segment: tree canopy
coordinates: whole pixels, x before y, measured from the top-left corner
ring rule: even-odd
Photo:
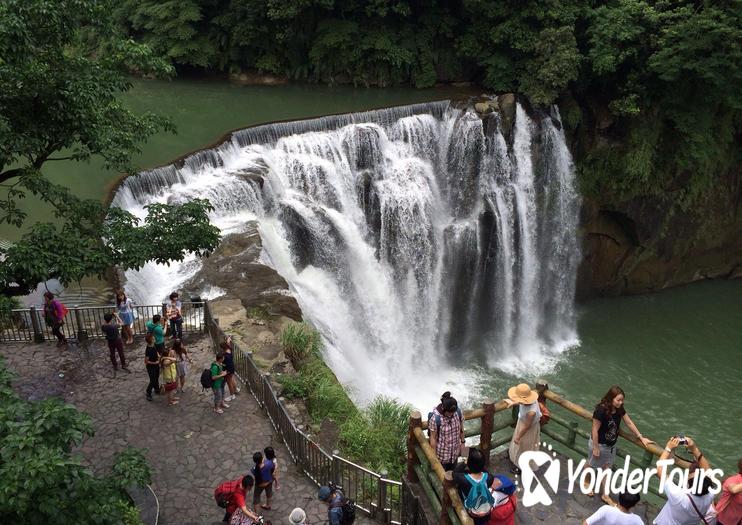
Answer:
[[[112,2],[105,0],[10,0],[0,3],[0,183],[5,197],[0,202],[0,220],[21,227],[27,216],[16,204],[29,193],[55,208],[56,222],[36,224],[11,248],[0,250],[0,292],[9,295],[27,294],[40,282],[54,277],[66,285],[88,275],[102,275],[110,267],[137,268],[149,261],[165,262],[183,258],[187,253],[208,254],[219,240],[218,230],[208,222],[209,203],[198,200],[181,206],[153,205],[143,224],[131,214],[116,208],[109,211],[98,201],[78,199],[63,186],[51,183],[40,172],[45,163],[62,160],[85,161],[94,155],[102,157],[107,167],[128,171],[132,169],[129,159],[148,135],[173,128],[166,119],[152,114],[137,115],[125,107],[119,96],[130,88],[129,73],[171,75],[172,66],[153,52],[149,46],[123,37],[112,19]]]

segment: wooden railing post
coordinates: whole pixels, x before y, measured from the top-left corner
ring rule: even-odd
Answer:
[[[422,424],[421,415],[420,411],[412,411],[410,415],[407,443],[407,480],[414,482],[418,481],[414,468],[417,460],[417,456],[415,452],[416,440],[414,432],[415,432],[415,428],[421,428]]]
[[[41,322],[37,312],[36,307],[32,305],[30,308],[30,313],[33,331],[34,333],[34,342],[39,343],[44,342],[45,339],[43,331],[41,327]]]
[[[482,407],[485,413],[481,420],[480,443],[479,448],[484,456],[486,468],[489,464],[492,438],[494,427],[495,402],[490,399],[485,399],[482,403]]]
[[[448,490],[455,487],[453,480],[453,475],[452,471],[446,471],[443,480],[443,487],[441,503],[441,511],[439,521],[439,525],[451,525],[451,521],[449,515],[449,510],[452,506],[452,501]]]
[[[567,440],[570,447],[574,447],[576,442],[577,432],[579,424],[575,421],[571,421],[569,425]]]
[[[331,481],[337,485],[341,485],[341,471],[340,473],[341,467],[339,457],[339,450],[333,450],[332,461],[332,479]],[[343,487],[348,491],[349,487]]]

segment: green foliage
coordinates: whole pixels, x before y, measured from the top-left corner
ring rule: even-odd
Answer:
[[[270,314],[265,308],[261,307],[251,307],[246,309],[247,318],[265,321],[270,318]]]
[[[283,396],[289,399],[307,399],[309,390],[304,376],[300,375],[283,374],[278,377],[278,381],[282,386],[282,396]]]
[[[111,15],[112,3],[107,0],[9,0],[0,4],[0,181],[4,197],[0,202],[0,220],[21,227],[26,217],[16,203],[30,193],[55,208],[56,222],[34,224],[18,243],[0,253],[5,259],[0,270],[0,293],[23,296],[40,282],[55,277],[66,285],[88,275],[101,275],[113,264],[123,269],[140,267],[148,261],[182,260],[187,253],[206,254],[218,243],[218,232],[208,221],[208,202],[196,201],[180,206],[154,205],[148,208],[149,215],[142,226],[134,216],[114,207],[109,213],[99,202],[78,199],[63,186],[49,182],[39,171],[46,162],[69,159],[83,162],[94,155],[102,157],[109,168],[130,169],[129,159],[141,142],[157,131],[173,129],[167,120],[152,114],[136,115],[123,106],[119,96],[130,88],[129,72],[168,75],[173,69],[147,46],[118,36]]]
[[[112,475],[104,478],[95,477],[70,453],[73,448],[80,445],[84,437],[94,434],[90,418],[57,399],[29,402],[20,398],[11,387],[11,376],[0,359],[0,522],[37,524],[54,522],[63,525],[74,525],[82,523],[94,523],[104,525],[139,524],[138,515],[135,508],[130,505],[122,488],[129,484],[141,484],[149,481],[150,475],[141,453],[128,450],[118,457]]]
[[[5,319],[9,317],[13,309],[17,309],[21,308],[21,303],[17,298],[4,295],[0,295],[0,319]]]
[[[281,343],[285,354],[296,368],[300,368],[310,355],[318,355],[320,340],[319,333],[304,323],[289,323],[281,333]]]

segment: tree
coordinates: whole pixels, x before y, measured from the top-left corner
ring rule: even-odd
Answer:
[[[71,452],[86,437],[94,434],[90,418],[73,407],[55,398],[32,402],[21,399],[11,387],[11,375],[0,358],[0,522],[5,523],[76,525],[82,524],[113,525],[133,525],[139,523],[137,510],[128,503],[124,490],[127,486],[150,483],[150,471],[141,452],[127,448],[116,457],[112,473],[108,477],[99,478],[92,475]]]
[[[66,285],[88,275],[102,276],[109,267],[138,268],[149,261],[164,262],[181,259],[188,253],[207,254],[218,244],[219,231],[208,222],[209,202],[197,200],[182,206],[153,205],[144,223],[121,209],[106,210],[98,201],[78,199],[66,187],[50,183],[39,171],[45,163],[62,160],[86,161],[95,154],[103,158],[107,167],[131,171],[130,158],[145,138],[161,130],[173,130],[167,120],[152,114],[135,115],[122,104],[118,96],[130,88],[129,74],[132,69],[143,74],[170,74],[173,69],[147,46],[119,37],[111,18],[112,4],[107,0],[8,0],[0,4],[0,182],[5,194],[0,203],[0,220],[21,227],[27,217],[17,206],[17,201],[30,193],[53,207],[58,221],[36,224],[11,248],[0,251],[0,292],[7,295],[26,295],[40,282],[54,277]]]

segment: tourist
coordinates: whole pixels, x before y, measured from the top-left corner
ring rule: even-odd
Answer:
[[[318,492],[318,499],[328,505],[328,519],[329,525],[347,525],[354,520],[354,516],[344,516],[346,499],[341,489],[331,483],[329,486],[321,486]]]
[[[644,525],[644,521],[630,510],[640,501],[640,495],[623,492],[618,495],[618,502],[617,506],[605,504],[583,522],[583,525]]]
[[[461,449],[465,443],[463,423],[463,417],[456,400],[448,391],[442,395],[440,404],[428,415],[428,428],[430,444],[446,472],[453,469],[461,453]]]
[[[512,472],[519,474],[520,470],[518,463],[521,454],[526,451],[538,450],[540,443],[540,419],[542,414],[538,402],[538,392],[532,389],[524,382],[508,389],[508,399],[504,400],[510,405],[519,404],[517,423],[509,447],[509,459],[513,463]]]
[[[742,457],[737,463],[738,473],[729,477],[723,482],[721,495],[716,505],[717,521],[717,525],[742,525]]]
[[[160,357],[154,345],[154,336],[150,333],[145,335],[146,348],[144,361],[149,378],[149,382],[146,391],[146,398],[148,401],[152,401],[152,393],[153,391],[159,394],[159,389]]]
[[[230,406],[224,402],[224,380],[226,373],[223,366],[224,358],[224,352],[219,352],[216,356],[210,367],[213,381],[212,388],[214,396],[214,409],[215,413],[222,414],[224,408],[228,408]]]
[[[667,476],[665,483],[664,491],[667,501],[653,522],[656,525],[696,525],[700,522],[706,521],[707,514],[712,504],[714,496],[710,491],[713,481],[711,477],[704,477],[702,482],[696,483],[697,487],[693,487],[695,473],[689,476],[688,483],[692,488],[682,487],[675,482],[672,476]],[[657,475],[659,479],[664,479],[666,466],[661,464],[661,461],[666,460],[672,455],[674,450],[680,443],[680,438],[676,436],[668,441],[657,463]],[[686,448],[693,456],[695,461],[701,469],[707,470],[711,468],[707,460],[691,438],[686,436]]]
[[[159,314],[155,314],[149,322],[148,320],[145,325],[147,333],[153,334],[154,338],[155,347],[159,353],[163,354],[165,347],[165,333],[164,324],[165,322]]]
[[[478,448],[470,448],[466,463],[458,463],[454,469],[453,479],[460,493],[464,506],[476,525],[483,525],[489,521],[490,513],[494,505],[494,496],[489,491],[496,479],[492,474],[484,470],[485,464],[485,457]]]
[[[492,494],[495,500],[488,525],[515,525],[515,513],[517,509],[517,504],[516,487],[512,480],[506,476],[497,474],[493,476],[497,479],[493,483]]]
[[[44,313],[46,324],[52,327],[52,333],[58,340],[57,347],[63,346],[67,344],[67,340],[63,332],[62,327],[64,323],[64,318],[66,313],[66,309],[62,303],[54,297],[53,293],[48,291],[44,293]]]
[[[592,468],[609,469],[613,466],[616,455],[620,424],[622,419],[645,447],[654,442],[642,436],[624,408],[625,393],[619,386],[613,385],[595,407],[592,418],[592,431],[588,443],[589,456],[588,463]],[[601,494],[601,499],[606,503],[613,506],[614,502],[607,493],[608,487],[602,489],[603,479],[598,490]]]
[[[259,505],[264,509],[270,510],[271,506],[273,479],[274,466],[272,461],[265,458],[261,452],[255,452],[253,456],[253,460],[255,464],[251,471],[255,479],[255,487],[253,495],[253,505],[256,509],[259,503],[262,492],[266,493],[266,504]]]
[[[122,332],[126,337],[125,344],[133,344],[133,331],[132,326],[134,321],[133,304],[132,300],[126,296],[124,291],[122,289],[116,293],[116,302],[117,312],[122,324]]]
[[[174,350],[171,348],[160,360],[160,366],[161,364],[164,387],[167,394],[168,406],[172,406],[178,404],[179,400],[175,395],[177,388],[177,369],[176,365],[177,361],[177,356]]]
[[[279,475],[279,470],[277,461],[275,453],[274,448],[269,446],[265,447],[263,452],[266,458],[273,463],[273,475],[275,490],[280,490]]]
[[[189,369],[188,364],[193,362],[186,349],[182,344],[181,339],[176,339],[173,343],[173,349],[177,358],[176,368],[180,385],[180,392],[183,392],[186,377]]]
[[[182,327],[183,321],[181,312],[182,306],[178,292],[174,292],[169,295],[170,302],[167,306],[167,315],[170,325],[170,334],[173,339],[182,339]]]
[[[256,521],[259,519],[259,516],[251,511],[247,506],[247,494],[254,485],[254,481],[251,475],[246,475],[241,478],[223,483],[216,488],[214,493],[215,499],[218,504],[226,509],[222,522],[229,522],[233,514],[239,509],[241,513]]]
[[[306,525],[306,514],[304,510],[298,507],[293,509],[289,516],[289,521],[290,525]]]
[[[121,368],[131,374],[126,365],[122,339],[120,335],[120,320],[116,314],[107,313],[103,315],[105,323],[100,326],[105,336],[108,346],[110,355],[110,359],[113,366],[114,370],[118,369],[116,358],[117,351],[121,362]]]
[[[220,345],[221,350],[225,355],[224,363],[227,374],[225,378],[226,379],[226,383],[229,389],[230,395],[225,398],[225,401],[230,401],[234,400],[240,391],[235,378],[235,367],[233,357],[233,345],[231,336],[228,336]]]

